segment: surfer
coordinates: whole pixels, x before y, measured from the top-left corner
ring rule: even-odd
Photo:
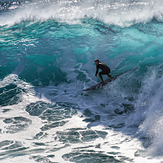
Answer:
[[[103,84],[104,82],[103,77],[102,79],[102,75],[106,75],[110,77],[112,80],[112,76],[110,74],[109,76],[110,70],[110,68],[105,64],[101,62],[97,59],[94,60],[96,67],[96,72],[95,76],[97,77],[98,71],[100,69],[103,71],[99,72],[99,77],[101,78],[102,82],[99,84]]]

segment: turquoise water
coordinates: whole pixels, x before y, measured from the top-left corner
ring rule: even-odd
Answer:
[[[98,1],[94,0],[88,1],[54,1],[5,1],[0,2],[0,113],[1,118],[0,121],[0,158],[1,162],[77,162],[84,163],[90,162],[94,163],[109,162],[161,162],[163,159],[162,141],[163,115],[162,109],[163,103],[162,83],[163,79],[163,49],[162,45],[163,41],[162,5],[161,1],[151,1],[147,0],[141,1]],[[101,80],[94,76],[96,68],[93,60],[97,58],[105,63],[110,67],[112,76],[116,75],[130,69],[135,70],[128,72],[104,87],[94,91],[88,92],[82,92],[83,89],[92,86]]]

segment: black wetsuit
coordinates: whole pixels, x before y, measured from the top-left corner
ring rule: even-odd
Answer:
[[[106,75],[110,73],[110,68],[105,64],[101,62],[100,61],[98,65],[96,65],[96,74],[97,76],[98,72],[99,69],[103,70],[98,74],[104,75]]]

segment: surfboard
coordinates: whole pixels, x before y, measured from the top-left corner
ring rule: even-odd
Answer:
[[[119,75],[114,76],[112,79],[109,79],[105,80],[103,84],[101,84],[99,83],[89,88],[82,90],[83,91],[89,91],[97,89],[104,86],[110,82],[114,81],[115,80],[120,76],[128,72],[129,71],[134,70],[132,69],[125,71],[124,72],[119,74]]]

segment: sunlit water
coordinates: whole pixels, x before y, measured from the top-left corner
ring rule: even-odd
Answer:
[[[37,162],[49,163],[52,162],[102,163],[123,162],[127,163],[136,162],[154,163],[163,161],[163,91],[163,22],[163,1],[146,0],[142,1],[136,0],[110,1],[100,0],[79,0],[67,1],[63,0],[43,1],[10,1],[0,1],[0,162],[30,163]],[[130,69],[134,70],[126,73],[104,87],[94,91],[88,92],[82,92],[83,89],[100,82],[100,79],[95,77],[95,69],[94,60],[96,58],[105,63],[112,69],[112,76],[119,74]]]

